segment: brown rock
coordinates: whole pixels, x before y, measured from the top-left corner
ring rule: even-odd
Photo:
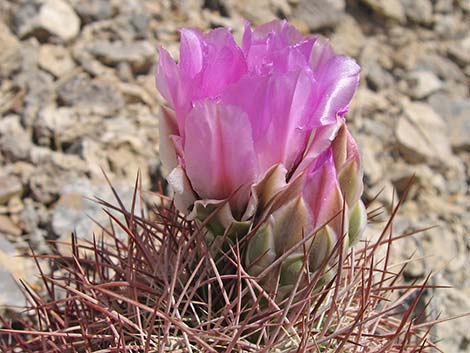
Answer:
[[[425,70],[417,70],[410,73],[406,78],[408,86],[408,91],[411,96],[415,98],[420,99],[424,98],[428,96],[442,88],[442,83],[439,79],[433,72]]]
[[[71,71],[75,66],[75,64],[71,57],[70,53],[64,47],[60,46],[46,44],[42,45],[39,51],[39,61],[38,63],[41,68],[58,78],[64,76],[66,73]]]
[[[0,204],[4,204],[8,202],[12,198],[21,194],[23,190],[22,185],[19,179],[13,176],[0,176]]]
[[[107,41],[95,41],[86,46],[87,51],[89,52],[104,64],[111,66],[115,66],[122,62],[126,62],[131,66],[134,73],[147,73],[155,61],[156,49],[147,41],[139,41],[127,43],[122,41],[109,42]]]
[[[4,215],[0,215],[0,233],[11,234],[9,235],[19,236],[23,233],[22,232],[21,228],[16,225],[10,218]]]
[[[3,237],[0,236],[0,308],[7,306],[13,310],[19,310],[23,311],[24,307],[27,303],[25,298],[17,282],[18,279],[22,279],[31,284],[37,283],[37,276],[38,272],[34,260],[26,257],[20,256],[20,254],[10,242]],[[43,265],[46,265],[41,262],[41,267],[44,269]]]
[[[363,0],[361,1],[370,7],[373,11],[382,16],[389,19],[397,21],[401,23],[405,21],[406,17],[404,9],[402,3],[398,0]]]
[[[365,38],[363,34],[359,25],[353,17],[349,16],[344,16],[338,25],[334,34],[331,40],[332,45],[337,53],[357,57],[361,50],[364,45]]]
[[[398,146],[404,157],[408,161],[412,163],[426,162],[431,163],[440,163],[445,162],[451,155],[451,151],[449,143],[446,136],[446,126],[444,122],[430,106],[422,103],[407,103],[404,107],[404,115],[399,119],[396,131]]]
[[[301,0],[293,12],[293,16],[297,19],[305,22],[311,31],[315,31],[326,28],[334,28],[339,23],[343,16],[343,12],[345,7],[345,0],[319,0],[315,1],[305,0]]]
[[[4,23],[0,21],[0,41],[1,45],[0,56],[0,78],[4,78],[9,76],[21,66],[21,57],[20,44],[16,37],[11,33],[9,29]]]
[[[409,19],[413,22],[426,25],[431,23],[433,18],[433,6],[430,0],[401,0],[405,13],[408,19]]]

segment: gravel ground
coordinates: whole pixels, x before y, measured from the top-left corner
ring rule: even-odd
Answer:
[[[155,190],[159,179],[158,136],[159,105],[162,101],[155,89],[154,76],[158,45],[164,45],[176,58],[178,50],[178,28],[184,26],[206,29],[228,25],[240,39],[244,18],[256,25],[278,18],[287,18],[304,33],[320,33],[328,37],[337,51],[355,57],[362,66],[362,80],[349,114],[350,125],[362,148],[365,166],[366,198],[370,200],[383,188],[374,205],[389,208],[403,192],[410,177],[415,175],[416,179],[396,221],[395,232],[400,233],[434,225],[439,226],[403,241],[393,255],[399,262],[413,256],[417,258],[405,273],[405,280],[423,279],[431,270],[434,274],[433,283],[453,286],[449,289],[434,291],[433,310],[446,317],[470,310],[470,236],[470,96],[470,0],[178,0],[15,0],[0,2],[0,187],[0,305],[22,305],[13,277],[27,278],[33,284],[36,280],[34,266],[30,260],[15,257],[26,251],[29,242],[37,252],[49,252],[49,239],[67,240],[73,230],[83,239],[91,236],[96,227],[89,217],[105,223],[106,218],[97,205],[84,200],[82,196],[95,196],[113,200],[100,169],[105,171],[125,199],[130,199],[137,170],[141,170],[144,190]],[[467,318],[440,325],[435,332],[444,352],[468,352],[470,343]],[[372,236],[380,230],[381,224],[372,224],[367,232]]]

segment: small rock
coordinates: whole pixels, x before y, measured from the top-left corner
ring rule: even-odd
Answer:
[[[260,25],[264,23],[268,22],[273,19],[275,15],[270,5],[270,0],[259,0],[255,1],[247,0],[237,0],[239,1],[234,1],[232,6],[226,7],[231,13],[230,8],[236,10],[232,12],[239,12],[241,16],[245,17],[248,20],[255,25]]]
[[[27,129],[31,127],[36,117],[38,112],[44,104],[52,102],[56,100],[56,89],[53,76],[46,72],[41,70],[27,70],[23,65],[23,71],[15,77],[17,84],[24,89],[27,93],[23,100],[24,104],[24,108],[21,112],[21,122]],[[25,53],[26,56],[29,53]]]
[[[456,150],[461,151],[470,151],[470,99],[465,100],[461,100],[454,103],[452,107],[452,113],[448,116],[445,117],[446,122],[448,125],[450,131],[449,135],[450,141],[451,146]]]
[[[405,11],[407,18],[416,23],[421,24],[427,25],[431,23],[433,18],[433,6],[430,0],[401,0],[401,2]]]
[[[111,1],[105,0],[74,0],[72,4],[80,17],[83,23],[87,24],[94,21],[98,21],[108,19],[112,17],[116,14],[116,9]]]
[[[0,237],[0,307],[7,306],[9,309],[16,310],[23,312],[27,302],[23,293],[20,289],[20,285],[17,281],[18,279],[22,279],[31,284],[37,283],[37,268],[34,261],[30,258],[22,257],[12,244],[3,237]]]
[[[113,203],[114,197],[109,186],[100,181],[92,181],[83,178],[77,180],[73,183],[65,185],[62,190],[62,195],[54,208],[51,225],[54,233],[59,236],[59,240],[66,243],[70,242],[70,236],[72,232],[76,234],[80,241],[91,240],[94,233],[100,236],[102,232],[96,222],[104,226],[109,226],[109,216],[102,210],[102,206],[92,200],[84,198],[93,198],[97,197]],[[130,207],[132,201],[133,189],[128,186],[114,184],[117,189],[123,202],[126,207]],[[58,247],[64,252],[70,251],[66,245],[62,245]],[[138,199],[136,211],[138,213],[141,207]],[[119,218],[119,213],[115,213]]]
[[[465,251],[465,245],[463,239],[449,229],[447,225],[443,222],[439,222],[435,228],[429,229],[423,232],[422,242],[420,244],[423,246],[425,253],[432,256],[432,267],[437,270],[445,268],[448,270],[456,271],[460,265],[460,267],[465,266],[465,260],[466,256]],[[427,202],[435,203],[439,203],[443,201],[438,197],[435,196],[430,198]],[[440,249],[437,252],[436,249]],[[456,262],[452,264],[451,262]]]
[[[400,239],[399,244],[401,246],[392,248],[397,254],[400,259],[400,263],[405,261],[407,262],[406,266],[404,270],[404,275],[408,278],[414,279],[421,278],[427,274],[426,271],[428,270],[425,265],[423,258],[422,247],[421,249],[419,245],[420,239],[420,235],[414,235],[416,236],[411,236]],[[410,231],[410,229],[405,229],[402,231],[400,231],[395,228],[395,232],[403,232]]]
[[[25,160],[29,157],[29,152],[32,146],[31,138],[22,126],[20,122],[20,117],[16,115],[9,115],[0,119],[0,148],[3,154],[11,161]]]
[[[373,10],[373,11],[382,16],[389,19],[394,20],[400,23],[404,22],[406,18],[405,11],[402,4],[400,0],[362,0],[362,2]]]
[[[48,146],[54,146],[55,144],[56,149],[61,149],[64,145],[68,146],[82,137],[86,135],[91,135],[97,130],[102,118],[98,116],[90,114],[82,114],[74,107],[57,107],[54,105],[47,105],[39,113],[37,118],[33,126],[35,139],[39,145]]]
[[[87,112],[107,116],[111,115],[124,106],[124,101],[122,95],[116,88],[116,84],[111,83],[103,80],[98,79],[90,80],[87,75],[83,74],[76,76],[65,82],[59,91],[59,100],[63,105],[70,106],[74,106],[82,112],[87,114]]]
[[[22,230],[8,217],[4,215],[0,215],[0,234],[2,233],[16,236],[20,236],[22,234]]]
[[[60,46],[45,44],[40,47],[39,54],[39,66],[53,75],[57,78],[63,77],[66,73],[71,71],[75,66],[75,64],[71,57],[70,53],[64,47]]]
[[[23,192],[23,188],[21,182],[17,177],[11,176],[0,176],[0,204],[4,204],[8,202],[12,198],[19,195]]]
[[[391,57],[395,66],[396,67],[403,68],[407,70],[411,70],[415,68],[419,58],[427,54],[422,44],[414,41],[410,43],[406,43],[402,45],[396,50],[391,53]]]
[[[467,353],[470,347],[470,333],[468,329],[468,316],[460,317],[464,313],[468,313],[470,306],[469,297],[470,299],[470,290],[467,288],[461,289],[451,285],[450,288],[440,291],[439,299],[435,299],[440,301],[439,312],[444,317],[452,318],[453,317],[457,317],[457,319],[446,321],[436,326],[438,337],[441,339],[437,346],[444,352]]]
[[[86,46],[87,51],[89,52],[104,64],[111,66],[115,66],[122,62],[127,62],[132,68],[134,74],[140,74],[148,72],[154,63],[156,53],[154,47],[147,41],[139,41],[128,43],[121,41],[110,42],[104,41],[96,41]]]
[[[364,195],[367,200],[374,200],[380,203],[388,208],[393,207],[399,198],[398,199],[397,193],[392,184],[387,180],[381,180],[369,188],[365,188],[365,195]]]
[[[400,117],[396,130],[396,135],[399,148],[405,159],[411,163],[427,162],[429,163],[444,162],[451,157],[451,151],[449,143],[446,136],[446,125],[433,109],[429,105],[416,102],[414,103],[406,103],[404,107],[404,116]]]
[[[68,41],[74,38],[79,34],[80,28],[80,20],[68,2],[61,0],[46,0],[39,11],[38,22],[39,27],[57,36],[63,40]]]
[[[442,13],[449,13],[453,11],[454,10],[453,5],[453,0],[436,0],[435,3],[434,8],[435,12]]]
[[[319,0],[317,1],[301,0],[293,12],[293,17],[302,21],[304,21],[311,31],[316,31],[327,28],[334,28],[339,23],[343,16],[345,7],[345,0]]]
[[[466,65],[470,64],[470,36],[466,36],[466,37],[456,42],[453,42],[449,47],[448,52],[451,58],[455,60],[458,64],[463,66]]]
[[[121,62],[117,65],[116,69],[116,73],[120,80],[124,82],[132,82],[134,78],[134,77],[131,66],[126,62]]]
[[[394,82],[393,76],[389,72],[384,69],[376,62],[371,62],[364,67],[364,69],[366,76],[367,83],[370,88],[375,91],[379,91],[388,87],[392,85]]]
[[[30,193],[31,197],[36,201],[44,205],[48,206],[55,202],[58,198],[61,191],[62,176],[53,175],[46,171],[36,171],[29,179],[28,186]]]
[[[460,8],[464,11],[468,13],[470,13],[470,2],[467,0],[458,0],[458,4]]]
[[[129,21],[132,26],[132,28],[134,32],[134,37],[138,39],[144,39],[148,36],[149,32],[149,27],[150,17],[148,13],[144,12],[137,12],[131,14]]]
[[[458,82],[466,82],[466,77],[462,73],[458,65],[448,58],[438,54],[434,52],[429,52],[425,53],[422,53],[416,61],[416,66],[424,70],[428,70],[433,72],[444,81],[449,80],[454,80]]]
[[[424,164],[415,165],[411,166],[402,162],[403,163],[396,163],[388,169],[390,179],[393,185],[399,194],[403,194],[409,186],[408,197],[408,199],[413,199],[420,194],[424,193],[431,194],[443,194],[446,190],[446,181],[442,175],[433,171],[430,167]],[[411,179],[413,183],[409,185]]]
[[[357,57],[365,43],[365,38],[358,23],[356,21],[352,16],[344,16],[338,25],[336,29],[334,34],[331,39],[331,43],[337,53]]]
[[[19,222],[25,234],[22,237],[27,240],[36,252],[49,252],[48,247],[45,240],[47,239],[47,233],[45,229],[41,229],[40,226],[49,223],[49,213],[45,206],[36,202],[29,198],[24,199],[24,207],[21,213]]]
[[[70,148],[69,153],[73,153],[79,155],[86,163],[88,167],[90,173],[92,177],[100,178],[103,174],[103,171],[108,174],[110,173],[109,162],[106,149],[105,151],[102,144],[94,140],[87,137],[84,137],[75,143]]]
[[[360,87],[357,91],[354,99],[351,103],[349,109],[349,117],[355,117],[356,112],[364,116],[379,111],[385,111],[388,107],[388,102],[386,98],[381,94],[375,92],[365,87],[364,88]]]
[[[15,197],[11,198],[8,202],[8,211],[12,218],[14,218],[15,222],[17,223],[18,218],[18,214],[23,210],[24,206],[21,199],[17,194]]]
[[[52,174],[64,171],[71,173],[74,172],[78,174],[85,174],[88,170],[86,163],[79,157],[75,155],[66,154],[59,152],[53,151],[48,148],[40,146],[34,146],[31,150],[30,155],[30,159],[33,164],[43,166],[42,170],[43,169]],[[33,175],[31,179],[35,179]]]
[[[21,64],[21,57],[20,44],[16,37],[11,33],[9,29],[4,23],[0,21],[0,41],[2,48],[0,51],[0,77],[5,78],[9,76],[14,72],[20,68]]]
[[[80,20],[79,18],[71,6],[65,0],[45,0],[40,7],[39,11],[32,17],[28,17],[26,12],[23,16],[19,29],[19,34],[21,38],[32,35],[41,40],[45,40],[50,34],[58,37],[64,41],[68,41],[74,38],[79,34],[80,28]],[[30,16],[34,13],[34,9],[32,10],[27,10],[31,13]]]
[[[127,83],[119,83],[119,87],[123,95],[126,104],[142,103],[148,106],[155,106],[156,102],[149,94],[145,89],[138,85]]]
[[[364,172],[365,182],[369,185],[373,185],[377,183],[382,179],[384,175],[382,167],[374,153],[372,148],[362,148],[362,160],[364,167]]]
[[[419,99],[423,99],[442,88],[442,83],[436,75],[430,71],[419,70],[409,73],[406,77],[406,82],[407,80],[409,94],[414,98]]]
[[[470,144],[469,140],[470,132],[470,99],[453,99],[450,95],[443,93],[437,93],[429,98],[429,103],[438,114],[444,119],[449,131],[449,138],[451,146],[457,151],[464,150],[470,150]]]
[[[460,17],[453,14],[448,15],[438,15],[435,17],[433,29],[435,33],[437,33],[441,38],[448,39],[453,39],[457,36],[459,32],[467,30],[466,28],[462,28],[462,22],[466,21]]]

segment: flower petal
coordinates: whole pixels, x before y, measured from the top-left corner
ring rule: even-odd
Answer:
[[[185,129],[186,139],[184,147],[184,157],[188,176],[195,191],[199,194],[200,198],[206,198],[220,200],[225,199],[236,193],[230,204],[235,206],[238,216],[248,201],[249,193],[249,188],[256,178],[257,168],[250,124],[247,115],[235,107],[218,104],[213,101],[203,101],[196,104],[187,119]]]
[[[181,166],[177,166],[179,167],[174,168],[167,178],[168,183],[174,193],[174,202],[177,209],[184,214],[187,215],[189,211],[196,199],[194,192],[187,177],[185,172]]]
[[[166,175],[178,165],[177,154],[176,149],[171,137],[173,135],[178,135],[178,129],[174,112],[167,108],[162,107],[162,113],[161,118],[159,122],[159,153],[163,168],[163,174]]]
[[[313,163],[315,159],[319,156],[327,149],[328,149],[334,140],[341,125],[342,125],[345,119],[338,117],[335,123],[320,127],[313,130],[308,144],[304,155],[301,162],[297,167],[293,175],[295,177],[301,174]]]
[[[204,59],[204,68],[202,73],[200,90],[203,96],[198,98],[217,97],[226,86],[239,80],[247,71],[247,67],[243,53],[236,43],[232,35],[228,29],[218,28],[205,35],[205,43],[207,48]]]
[[[182,28],[184,29],[180,29],[181,36],[180,53],[180,64],[179,64],[182,76],[188,79],[194,78],[203,68],[204,54],[206,45],[203,39],[202,32],[196,29]]]
[[[302,34],[284,20],[275,20],[258,27],[252,32],[248,23],[245,24],[245,31],[243,39],[243,50],[245,54],[250,72],[261,74],[267,74],[275,72],[279,72],[284,73],[290,71],[308,67],[309,53],[314,41],[313,37],[305,39]]]
[[[245,77],[237,83],[227,88],[221,98],[223,103],[237,106],[247,113],[253,130],[253,138],[258,155],[261,170],[266,170],[275,164],[282,163],[289,171],[298,160],[305,148],[309,132],[304,127],[308,124],[310,99],[313,88],[313,79],[309,70],[300,70],[284,74],[276,74],[261,77],[257,76]]]
[[[312,170],[308,173],[304,187],[303,194],[309,206],[312,216],[314,229],[317,230],[323,225],[328,224],[335,230],[336,234],[341,235],[342,222],[341,211],[343,208],[343,199],[338,182],[331,150],[326,150],[312,165]]]
[[[179,75],[179,71],[177,65],[168,52],[165,49],[161,48],[159,50],[159,57],[156,74],[156,84],[159,91],[166,100],[170,103],[173,108],[177,105],[177,97],[179,86],[180,79]]]
[[[320,37],[313,46],[310,63],[314,73],[314,77],[316,81],[313,101],[316,102],[313,112],[315,119],[311,121],[312,127],[323,125],[330,123],[334,123],[337,115],[344,115],[348,108],[349,103],[358,85],[360,68],[354,60],[345,56],[336,56],[328,43]]]

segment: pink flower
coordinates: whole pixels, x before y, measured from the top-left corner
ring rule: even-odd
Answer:
[[[194,29],[181,29],[180,61],[178,65],[164,49],[160,49],[160,58],[157,71],[157,87],[172,108],[164,113],[161,122],[161,155],[164,166],[169,173],[169,181],[175,191],[176,202],[183,212],[187,212],[197,200],[229,200],[233,215],[237,219],[241,219],[252,197],[250,190],[265,177],[269,170],[281,165],[285,172],[285,182],[311,169],[316,160],[330,145],[337,133],[359,80],[359,66],[351,58],[336,55],[324,39],[317,37],[304,37],[285,21],[272,21],[252,31],[247,23],[241,47],[236,44],[229,30],[219,28],[204,34]],[[333,178],[329,169],[324,171],[320,167],[308,173],[325,173],[321,180]],[[322,184],[314,187],[331,186]]]

